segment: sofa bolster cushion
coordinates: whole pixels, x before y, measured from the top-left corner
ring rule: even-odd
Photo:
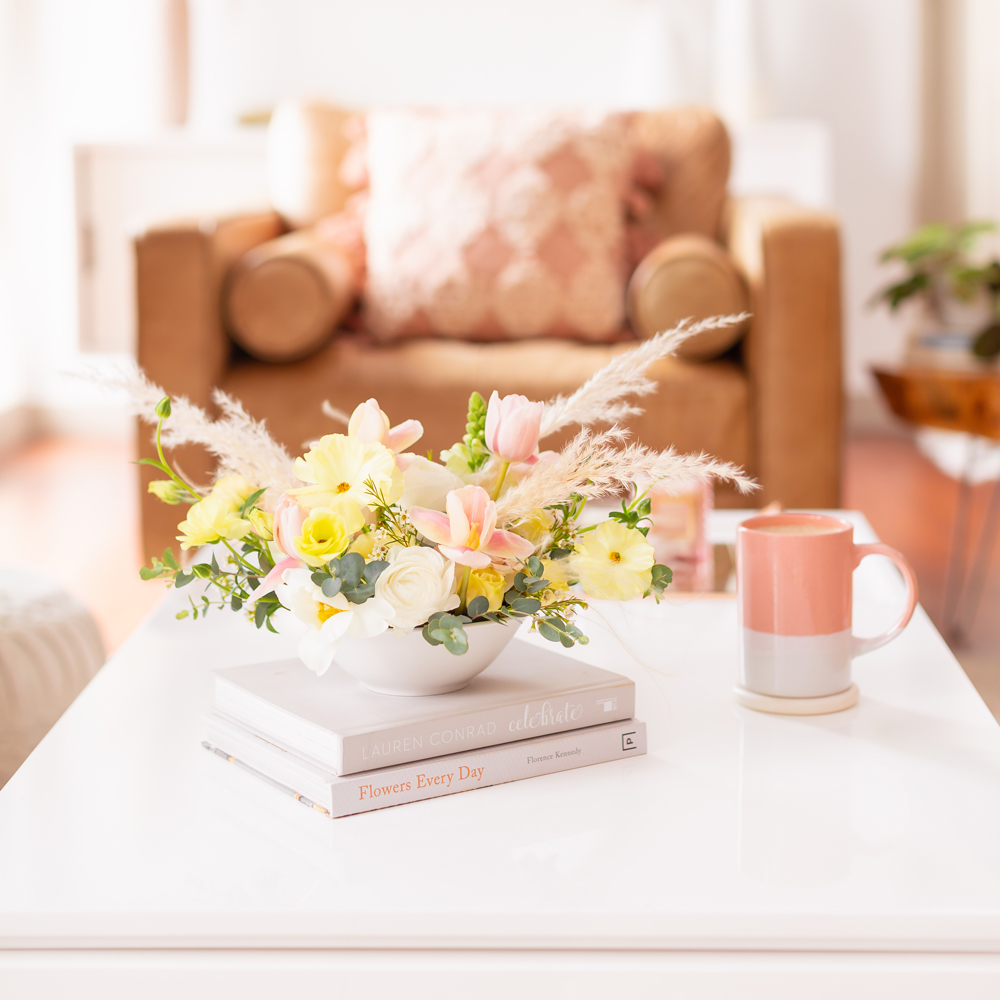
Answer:
[[[715,242],[701,235],[689,234],[666,239],[647,254],[637,268],[630,281],[627,294],[627,307],[633,330],[639,338],[647,339],[664,330],[672,328],[687,317],[696,321],[713,316],[739,313],[748,309],[749,299],[746,284],[731,257]],[[744,325],[707,331],[689,338],[676,352],[678,356],[690,360],[709,360],[725,352],[743,335]]]
[[[357,292],[356,271],[342,247],[324,239],[313,230],[300,230],[267,242],[251,250],[239,261],[230,274],[225,294],[227,319],[232,339],[253,357],[266,362],[284,362],[303,359],[322,347],[353,305]]]

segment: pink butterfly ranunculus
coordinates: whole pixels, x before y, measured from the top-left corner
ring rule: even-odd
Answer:
[[[376,398],[371,398],[356,407],[351,416],[348,427],[348,434],[364,443],[379,442],[398,454],[413,445],[423,434],[422,424],[416,420],[408,420],[391,428],[389,418],[381,409]]]
[[[436,543],[439,551],[454,562],[474,568],[486,568],[494,559],[527,558],[535,549],[531,542],[513,533],[496,528],[496,505],[482,487],[467,486],[449,492],[446,499],[446,514],[420,507],[411,507],[407,513],[414,526],[428,539]]]

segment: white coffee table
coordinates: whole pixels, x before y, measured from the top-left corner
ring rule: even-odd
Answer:
[[[96,678],[0,794],[0,996],[13,998],[222,997],[497,997],[1000,997],[1000,730],[921,609],[900,640],[856,662],[861,704],[839,715],[803,719],[761,715],[735,705],[736,611],[732,598],[674,598],[661,605],[598,606],[587,626],[593,642],[577,655],[636,678],[638,713],[649,725],[649,755],[333,821],[312,812],[200,748],[200,717],[210,704],[212,666],[288,655],[293,640],[258,633],[231,614],[177,623],[173,597],[146,622]],[[903,590],[886,562],[868,559],[857,575],[857,630],[873,632],[895,615]],[[737,517],[721,511],[712,523],[715,537],[732,536]],[[874,540],[866,522],[855,516],[860,541]]]

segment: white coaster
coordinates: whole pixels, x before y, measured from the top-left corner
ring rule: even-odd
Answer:
[[[764,695],[738,686],[734,689],[737,702],[746,707],[757,711],[775,714],[794,715],[814,715],[834,713],[853,707],[859,701],[859,688],[853,683],[846,690],[831,695],[819,697],[783,697]]]

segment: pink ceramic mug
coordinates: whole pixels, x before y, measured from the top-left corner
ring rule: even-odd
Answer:
[[[851,689],[851,658],[881,647],[899,635],[910,620],[918,600],[916,577],[903,555],[884,544],[855,545],[852,524],[839,518],[812,513],[785,513],[752,517],[738,527],[737,564],[738,597],[741,629],[741,684],[744,691],[777,698],[824,698]],[[907,588],[907,604],[899,620],[884,634],[870,638],[852,636],[852,573],[865,555],[887,555],[903,574]]]

